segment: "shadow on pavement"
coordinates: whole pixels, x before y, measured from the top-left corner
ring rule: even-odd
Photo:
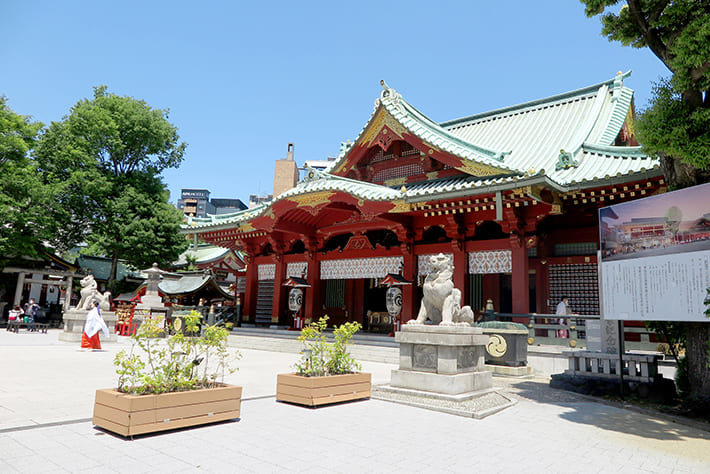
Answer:
[[[692,420],[687,420],[689,424],[679,423],[660,413],[644,413],[621,407],[612,406],[605,400],[593,400],[589,398],[575,393],[549,387],[549,383],[545,381],[528,380],[519,382],[513,381],[504,384],[503,389],[520,400],[526,400],[537,403],[557,405],[571,410],[558,415],[562,418],[571,422],[585,424],[611,431],[638,436],[642,438],[652,438],[660,440],[680,440],[684,438],[693,438],[710,441],[710,433],[704,431],[702,427],[694,426]]]

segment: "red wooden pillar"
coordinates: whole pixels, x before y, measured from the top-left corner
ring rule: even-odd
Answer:
[[[283,259],[283,257],[279,255],[275,263],[274,290],[272,306],[272,323],[277,324],[279,323],[279,318],[284,299],[285,290],[282,285],[286,278],[286,264]]]
[[[405,324],[408,320],[413,319],[417,316],[417,303],[416,299],[417,291],[417,259],[413,252],[413,248],[410,247],[409,251],[405,251],[403,255],[403,272],[402,276],[407,280],[412,282],[412,284],[402,286],[403,305],[400,315],[400,321]]]
[[[252,257],[246,267],[246,279],[244,299],[243,310],[243,321],[254,321],[256,311],[256,307],[258,283],[257,265]]]
[[[512,256],[512,313],[529,313],[529,270],[528,253],[523,241],[516,235],[510,237]]]
[[[467,299],[466,282],[467,267],[466,254],[463,243],[462,241],[456,241],[452,243],[453,251],[453,262],[454,268],[453,279],[454,287],[460,290],[462,294],[462,305],[465,305],[464,301]]]
[[[315,252],[307,252],[307,267],[306,280],[311,286],[305,290],[305,303],[303,311],[304,318],[314,320],[316,319],[318,300],[318,294],[320,285],[319,264]]]

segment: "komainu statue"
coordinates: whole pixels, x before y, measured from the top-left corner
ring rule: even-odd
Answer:
[[[100,309],[105,310],[110,310],[110,301],[111,293],[107,291],[103,295],[98,290],[98,286],[92,274],[89,274],[80,281],[82,289],[80,290],[81,298],[76,307],[77,310],[90,310],[92,301],[99,301]]]
[[[455,288],[452,280],[453,274],[453,265],[448,256],[441,254],[430,256],[429,262],[430,272],[425,279],[423,287],[423,297],[418,316],[415,320],[411,320],[406,324],[424,324],[427,319],[433,323],[443,326],[468,326],[474,321],[473,312],[469,306],[461,307],[461,291]]]

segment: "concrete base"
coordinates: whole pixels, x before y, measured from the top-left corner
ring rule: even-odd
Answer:
[[[492,386],[492,372],[484,370],[484,352],[489,339],[480,328],[459,326],[405,325],[394,337],[400,344],[399,370],[392,370],[391,384],[374,387],[370,397],[467,417],[482,418],[515,404],[514,400],[496,391]]]
[[[408,370],[392,370],[391,381],[391,386],[407,389],[411,389],[438,394],[447,395],[463,395],[491,388],[492,386],[492,373],[486,371],[465,373],[450,375],[432,373]]]
[[[447,413],[459,416],[481,419],[498,412],[515,404],[515,400],[504,395],[492,388],[471,392],[465,394],[451,395],[439,394],[417,390],[400,388],[389,385],[381,385],[372,387],[371,398],[386,401]]]
[[[80,342],[88,311],[72,309],[63,313],[63,322],[64,326],[63,331],[59,333],[58,340],[64,342]],[[109,329],[110,335],[107,339],[101,330],[99,333],[99,338],[101,342],[117,342],[117,336],[114,331],[117,320],[117,316],[115,312],[103,311],[101,314]]]
[[[485,366],[485,370],[497,375],[509,376],[518,377],[525,377],[533,375],[533,371],[532,367],[527,366],[517,367],[506,366],[502,365],[486,364]]]

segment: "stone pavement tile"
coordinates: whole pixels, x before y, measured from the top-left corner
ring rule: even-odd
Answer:
[[[16,457],[10,458],[5,460],[11,467],[20,472],[27,473],[67,472],[72,472],[71,470],[63,468],[57,464],[42,457],[31,455],[32,456]]]
[[[0,459],[0,472],[10,474],[19,473],[20,471],[13,466],[4,461]]]

